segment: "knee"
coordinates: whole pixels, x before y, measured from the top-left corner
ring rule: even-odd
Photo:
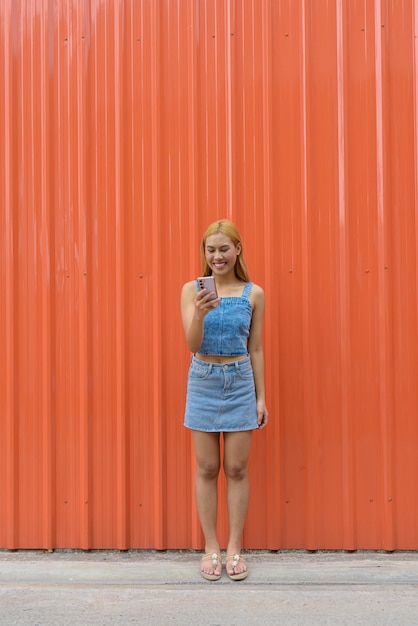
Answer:
[[[224,469],[227,479],[237,481],[241,481],[247,478],[248,473],[247,464],[225,464]]]
[[[217,479],[219,472],[219,464],[204,463],[200,463],[197,467],[197,474],[201,479],[209,481]]]

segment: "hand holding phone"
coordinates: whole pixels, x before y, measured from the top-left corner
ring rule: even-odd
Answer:
[[[197,278],[198,285],[199,291],[205,289],[209,292],[213,292],[209,298],[208,297],[208,302],[214,300],[218,298],[215,281],[213,276],[206,276]]]

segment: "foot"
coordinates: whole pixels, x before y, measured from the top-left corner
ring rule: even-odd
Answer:
[[[247,565],[245,559],[241,556],[239,552],[227,554],[226,559],[226,568],[228,576],[233,580],[242,580],[248,576],[248,572]]]
[[[207,580],[218,580],[221,576],[222,567],[221,556],[218,552],[208,552],[202,557],[201,562],[201,567],[200,572],[203,578]]]

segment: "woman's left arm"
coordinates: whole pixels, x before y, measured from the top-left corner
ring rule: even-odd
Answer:
[[[268,413],[265,401],[264,364],[264,357],[262,340],[265,304],[265,300],[264,291],[258,285],[254,285],[252,290],[251,297],[253,309],[252,319],[250,333],[248,343],[248,349],[251,359],[254,376],[257,404],[257,419],[259,428],[266,426],[268,419]]]

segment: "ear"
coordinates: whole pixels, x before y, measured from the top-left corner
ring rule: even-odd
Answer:
[[[242,247],[240,241],[236,246],[237,255],[239,255],[241,253]]]

